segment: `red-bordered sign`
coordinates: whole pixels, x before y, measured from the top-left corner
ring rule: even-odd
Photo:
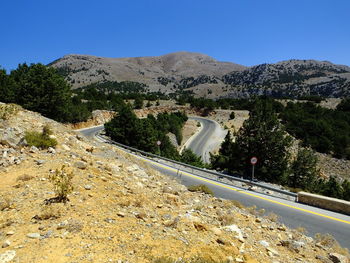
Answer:
[[[256,164],[258,160],[257,157],[252,157],[250,161],[252,165],[255,165]]]

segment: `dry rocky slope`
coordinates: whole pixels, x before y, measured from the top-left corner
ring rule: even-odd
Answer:
[[[197,96],[203,96],[211,98],[228,97],[244,97],[267,93],[276,96],[286,96],[319,95],[329,97],[341,97],[350,95],[350,66],[336,65],[326,61],[304,60],[289,60],[273,64],[263,64],[251,67],[247,67],[229,62],[220,62],[211,57],[203,54],[187,52],[178,52],[156,57],[107,58],[84,55],[67,55],[49,64],[49,65],[58,69],[75,88],[81,87],[89,84],[107,81],[132,81],[145,84],[148,91],[159,91],[166,94],[181,91],[179,90],[191,91]]]
[[[172,258],[178,262],[190,262],[191,258],[198,256],[220,262],[348,262],[347,253],[328,237],[311,238],[304,235],[300,231],[288,229],[279,223],[259,215],[256,210],[242,208],[236,202],[220,199],[201,193],[190,192],[176,181],[153,170],[140,160],[125,153],[115,147],[86,139],[74,131],[58,123],[30,111],[20,110],[17,114],[12,116],[7,120],[0,120],[0,179],[0,263],[9,262],[123,262],[153,262],[162,257]],[[69,196],[70,201],[65,204],[55,203],[46,206],[43,201],[55,196],[48,178],[55,169],[60,169],[63,164],[74,174],[73,180],[74,190]],[[28,130],[40,130],[47,124],[51,126],[53,132],[58,142],[56,149],[41,150],[34,147],[28,147],[21,139]]]

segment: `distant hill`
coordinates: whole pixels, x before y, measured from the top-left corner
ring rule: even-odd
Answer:
[[[272,64],[263,64],[251,67],[247,67],[229,62],[220,62],[209,56],[203,54],[187,52],[178,52],[161,56],[125,58],[107,58],[84,55],[67,55],[49,64],[54,67],[71,83],[73,88],[83,87],[90,84],[108,81],[129,81],[142,83],[146,85],[148,91],[168,93],[190,92],[195,95],[213,98],[224,97],[244,97],[266,93],[277,97],[286,96],[320,95],[327,97],[341,97],[350,95],[350,66],[336,65],[329,62],[310,60],[290,60]]]

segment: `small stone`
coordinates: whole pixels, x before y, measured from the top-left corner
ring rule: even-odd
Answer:
[[[260,218],[256,218],[255,222],[260,223],[262,222],[262,219]]]
[[[274,256],[279,256],[279,255],[278,251],[272,248],[268,247],[266,248],[268,252],[269,252]]]
[[[37,147],[33,146],[31,146],[29,150],[30,153],[37,153],[39,150]]]
[[[9,236],[11,235],[14,235],[16,233],[13,231],[9,231],[5,234]]]
[[[62,144],[61,146],[64,150],[69,151],[70,151],[70,146],[69,148],[66,144]]]
[[[329,257],[332,261],[334,263],[349,263],[349,260],[343,255],[336,253],[331,253],[330,252]]]
[[[8,240],[7,240],[2,244],[2,248],[5,248],[10,246],[11,244],[12,243]]]
[[[40,234],[38,233],[28,233],[27,236],[29,238],[35,239],[39,239],[40,238]]]
[[[47,151],[47,152],[52,154],[56,154],[56,150],[52,147],[49,147]]]
[[[90,185],[84,185],[84,189],[87,190],[91,190],[92,188],[92,186]]]
[[[282,225],[277,228],[277,229],[281,231],[286,231],[286,227],[283,225]]]
[[[45,163],[45,161],[43,160],[35,160],[35,161],[37,165],[41,165]]]
[[[243,259],[239,257],[235,258],[235,261],[238,262],[244,262],[244,259]]]
[[[117,215],[121,217],[125,217],[125,213],[121,212],[118,212]]]
[[[16,255],[16,251],[14,250],[9,250],[4,253],[0,254],[0,262],[3,263],[9,262],[14,259]]]
[[[259,241],[259,244],[265,247],[269,247],[269,243],[267,241],[263,240]]]
[[[87,168],[87,163],[86,163],[82,161],[78,161],[74,163],[74,167],[79,168],[77,169],[82,169],[83,170]]]

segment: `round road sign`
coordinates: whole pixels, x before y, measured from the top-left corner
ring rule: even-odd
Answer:
[[[255,165],[256,164],[258,160],[257,157],[252,157],[250,161],[252,165]]]

